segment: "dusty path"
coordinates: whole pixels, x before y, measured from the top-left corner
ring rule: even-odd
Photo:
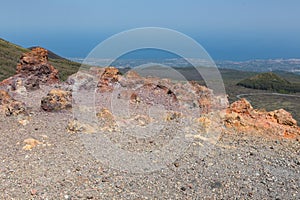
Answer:
[[[250,96],[261,95],[274,95],[281,96],[292,97],[296,97],[300,98],[300,96],[298,95],[283,94],[279,93],[247,93],[245,94],[240,94],[235,96],[239,99],[240,99],[246,96]]]

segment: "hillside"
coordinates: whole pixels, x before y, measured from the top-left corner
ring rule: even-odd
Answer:
[[[271,72],[266,72],[268,73],[262,73],[243,80],[237,83],[237,85],[246,87],[247,88],[257,89],[264,90],[268,90],[283,93],[299,92],[300,90],[300,89],[299,85],[295,84],[292,83],[283,78],[276,74]]]
[[[30,50],[11,43],[0,38],[0,81],[5,79],[15,74],[16,68],[16,66],[21,55],[26,52],[30,51]],[[81,64],[76,62],[70,61],[59,56],[50,51],[49,52],[49,60],[52,65],[60,71],[59,76],[61,80],[65,80],[68,76],[78,71],[79,68]]]

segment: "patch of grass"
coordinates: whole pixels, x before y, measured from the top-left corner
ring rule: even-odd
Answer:
[[[49,61],[57,70],[58,68],[59,74],[59,78],[63,81],[65,81],[68,77],[69,76],[77,72],[82,64],[75,62],[64,59],[49,59]]]
[[[8,42],[2,39],[0,39],[0,81],[11,76],[15,74],[16,68],[17,62],[18,64],[19,59],[24,52],[28,52],[29,50]]]

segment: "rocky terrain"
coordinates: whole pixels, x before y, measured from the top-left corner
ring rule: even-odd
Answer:
[[[0,121],[1,125],[0,168],[0,199],[299,199],[300,179],[300,129],[290,113],[282,109],[269,112],[255,109],[244,98],[229,105],[225,96],[214,94],[212,90],[200,85],[196,82],[180,82],[152,77],[143,77],[134,71],[130,71],[123,75],[114,67],[83,69],[69,77],[66,82],[59,82],[59,72],[49,63],[47,51],[41,48],[36,48],[31,51],[23,54],[18,64],[16,74],[0,83]]]

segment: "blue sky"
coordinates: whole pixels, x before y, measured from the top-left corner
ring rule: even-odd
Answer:
[[[128,1],[122,0],[99,1],[93,0],[88,1],[80,0],[31,0],[23,1],[12,0],[1,3],[0,12],[0,37],[26,47],[40,45],[66,57],[85,57],[92,48],[108,37],[121,31],[139,27],[154,26],[174,29],[188,35],[198,41],[215,60],[243,60],[259,58],[300,58],[300,1],[294,0],[209,0],[205,1],[197,0],[159,0],[132,0]]]

